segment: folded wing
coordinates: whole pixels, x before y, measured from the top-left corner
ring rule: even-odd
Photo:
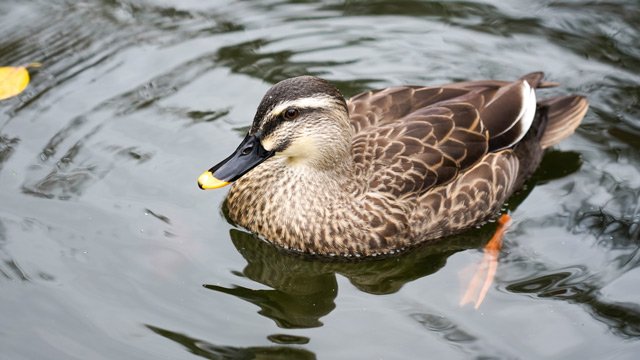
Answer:
[[[536,110],[535,84],[530,85],[528,81],[537,82],[541,80],[536,78],[512,82],[484,81],[460,83],[435,87],[394,87],[374,92],[363,93],[351,99],[349,105],[352,122],[355,133],[352,146],[352,152],[357,174],[368,179],[369,190],[382,191],[398,196],[424,191],[435,186],[447,183],[478,162],[489,153],[512,147],[522,139],[531,126]]]

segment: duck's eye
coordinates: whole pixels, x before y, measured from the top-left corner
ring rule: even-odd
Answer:
[[[295,108],[288,108],[284,113],[283,115],[285,120],[292,120],[296,118],[299,114],[299,110]]]

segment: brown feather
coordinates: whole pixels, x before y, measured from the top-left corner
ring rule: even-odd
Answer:
[[[587,99],[581,96],[563,96],[543,100],[538,103],[542,106],[548,107],[548,114],[549,120],[544,135],[540,141],[541,148],[547,148],[556,144],[573,133],[580,123],[588,110],[589,105]]]

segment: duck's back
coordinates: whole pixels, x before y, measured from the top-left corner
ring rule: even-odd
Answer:
[[[352,154],[358,178],[363,179],[363,192],[374,192],[398,199],[414,209],[410,219],[410,227],[415,236],[431,238],[450,234],[479,222],[494,214],[513,192],[517,190],[539,164],[543,149],[559,141],[573,132],[589,106],[584,98],[577,96],[557,98],[537,102],[534,88],[553,85],[542,81],[542,73],[532,73],[515,82],[485,81],[458,83],[435,87],[396,87],[360,94],[351,99],[348,104],[355,134],[352,143]]]

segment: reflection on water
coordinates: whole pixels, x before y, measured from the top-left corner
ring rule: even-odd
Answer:
[[[28,281],[29,277],[11,257],[7,252],[3,249],[8,239],[7,236],[7,231],[1,220],[0,222],[0,256],[2,260],[0,264],[0,275],[6,280],[11,280]]]
[[[335,307],[334,301],[338,294],[337,274],[344,276],[358,289],[367,293],[382,295],[396,293],[406,283],[434,273],[445,265],[448,257],[461,250],[479,247],[490,238],[495,227],[492,224],[472,233],[450,238],[445,242],[414,248],[400,256],[358,261],[350,261],[326,258],[318,258],[289,253],[271,245],[244,231],[231,230],[230,235],[234,245],[248,263],[241,274],[254,281],[269,286],[269,290],[244,288],[237,286],[230,288],[214,285],[203,285],[208,289],[232,295],[238,298],[252,303],[260,307],[260,314],[274,320],[280,328],[305,328],[322,326],[321,318],[331,312]]]
[[[13,152],[15,147],[19,142],[19,138],[10,138],[1,134],[0,139],[0,170],[1,172],[3,163],[7,161]]]
[[[337,283],[333,273],[315,269],[314,262],[309,264],[312,269],[308,269],[305,263],[295,258],[279,252],[274,248],[260,241],[251,235],[237,230],[232,230],[231,235],[235,246],[247,260],[248,264],[243,271],[243,275],[253,280],[268,286],[270,290],[256,290],[237,286],[230,288],[214,285],[203,285],[208,289],[232,295],[261,307],[260,314],[272,319],[282,328],[304,328],[321,326],[320,318],[327,314],[335,308],[334,300],[337,295]]]
[[[640,244],[639,230],[640,216],[640,189],[631,187],[627,184],[618,182],[612,176],[604,175],[599,182],[599,186],[609,194],[610,198],[596,210],[582,210],[576,214],[575,225],[576,231],[587,232],[594,236],[601,246],[607,247],[613,250],[618,249],[634,248]],[[588,204],[583,205],[586,209]]]
[[[290,77],[303,75],[326,76],[325,72],[312,70],[318,68],[331,67],[352,64],[352,60],[340,62],[334,61],[315,62],[305,61],[294,61],[293,56],[304,53],[304,51],[293,52],[289,50],[277,52],[265,52],[259,50],[270,43],[264,39],[260,39],[221,48],[216,55],[217,63],[228,67],[232,72],[262,79],[269,83],[275,83]],[[359,79],[347,81],[333,80],[332,82],[347,96],[359,93],[369,89],[368,84],[376,79]]]
[[[513,1],[369,1],[365,2],[221,1],[215,5],[197,1],[122,0],[54,1],[0,2],[0,66],[40,62],[45,65],[33,71],[31,84],[21,96],[0,102],[0,316],[9,326],[0,331],[0,347],[9,358],[137,358],[316,358],[418,358],[427,353],[434,358],[581,358],[632,357],[640,351],[639,265],[640,231],[640,7],[635,0],[523,2]],[[194,179],[210,163],[236,146],[252,117],[255,106],[270,84],[289,76],[311,74],[327,77],[348,97],[367,89],[403,83],[427,84],[485,78],[511,79],[539,69],[563,86],[545,91],[550,95],[568,92],[587,94],[592,108],[576,135],[547,153],[537,174],[507,204],[515,223],[507,235],[495,284],[479,313],[458,306],[458,273],[480,256],[477,250],[491,235],[493,224],[432,246],[422,246],[396,257],[357,262],[330,261],[287,254],[230,225],[217,213],[225,192],[201,194]]]
[[[532,294],[539,297],[565,301],[581,305],[597,320],[606,324],[613,333],[628,339],[632,339],[640,336],[640,305],[633,303],[609,302],[601,300],[599,290],[601,286],[600,281],[585,269],[576,268],[557,270],[548,274],[538,274],[534,277],[513,282],[506,287],[507,291],[523,294]]]
[[[441,315],[426,313],[413,313],[409,316],[426,330],[442,338],[448,343],[457,348],[466,356],[470,358],[510,358],[509,354],[499,350],[489,344],[484,343],[481,336],[476,336],[464,330],[464,326],[457,324],[453,321]]]
[[[149,325],[147,325],[148,328],[159,335],[182,345],[191,353],[197,356],[212,360],[229,359],[280,359],[284,360],[293,359],[316,359],[315,354],[306,350],[298,348],[286,346],[241,347],[223,346],[212,344],[206,341],[193,338],[183,334]]]

